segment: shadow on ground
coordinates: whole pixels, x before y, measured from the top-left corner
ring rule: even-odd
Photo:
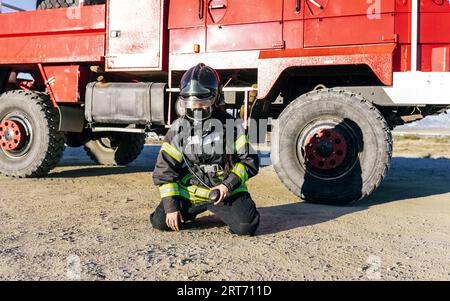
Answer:
[[[52,178],[84,178],[104,176],[112,175],[137,173],[146,172],[153,172],[160,149],[160,145],[147,145],[138,159],[128,166],[124,167],[102,167],[95,164],[86,154],[82,148],[66,148],[63,158],[58,167],[65,169],[62,171],[55,170],[47,177]],[[262,161],[262,166],[266,166],[270,165],[270,154],[267,152],[260,153]]]
[[[62,167],[64,171],[54,170],[49,176],[49,178],[84,178],[124,174],[129,174],[145,172],[151,172],[154,170],[157,157],[161,146],[154,145],[150,145],[145,147],[144,151],[138,159],[129,166],[123,167],[122,166],[116,167],[105,167],[94,165],[95,163],[87,156],[82,148],[67,148],[65,152],[62,160],[58,167]]]
[[[414,199],[446,194],[450,192],[450,160],[445,159],[394,158],[389,175],[378,190],[370,197],[352,206],[340,207],[316,205],[304,203],[288,204],[263,208],[259,208],[262,218],[262,223],[259,231],[259,235],[265,235],[278,233],[298,228],[327,222],[349,214],[366,210],[371,207],[393,202],[399,202]]]
[[[450,192],[450,159],[442,159],[400,158],[394,158],[391,169],[388,176],[379,189],[371,196],[355,205],[342,207],[315,205],[302,202],[259,208],[261,215],[261,225],[258,235],[267,235],[326,222],[350,214],[366,210],[371,207],[392,202],[399,202],[407,200],[445,194]],[[51,174],[50,178],[72,178],[105,176],[115,174],[128,174],[153,171],[160,146],[147,146],[142,154],[130,167],[104,167],[94,166],[82,149],[68,149],[60,166],[70,168],[59,172],[55,171]],[[224,226],[222,222],[214,217],[204,217],[188,225],[188,229],[206,229]],[[262,154],[263,159],[268,154]]]

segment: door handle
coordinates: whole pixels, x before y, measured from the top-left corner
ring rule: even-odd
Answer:
[[[224,9],[228,7],[224,4],[219,4],[217,5],[210,5],[209,8],[210,10],[219,9]]]
[[[322,10],[325,8],[315,0],[308,0],[308,1],[317,7]]]
[[[110,33],[110,38],[120,38],[121,36],[121,31],[119,30],[111,30]]]
[[[301,0],[296,0],[296,9],[295,9],[298,14],[301,10]]]
[[[203,20],[204,14],[204,3],[203,5],[204,1],[203,3],[204,0],[197,0],[199,1],[198,4],[199,2],[198,12],[198,16],[200,20]]]

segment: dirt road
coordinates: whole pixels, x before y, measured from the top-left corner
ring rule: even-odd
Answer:
[[[263,169],[260,176],[250,182],[250,188],[261,212],[262,224],[257,236],[252,238],[233,237],[215,217],[204,216],[196,224],[202,226],[179,233],[160,233],[149,228],[148,215],[159,202],[158,193],[151,181],[151,171],[158,148],[147,147],[143,156],[130,168],[105,168],[94,166],[80,150],[68,149],[61,165],[47,179],[33,180],[19,180],[0,177],[0,280],[224,280],[349,280],[353,279],[450,280],[450,159],[434,159],[428,148],[425,158],[416,158],[420,141],[403,139],[397,145],[401,152],[397,154],[388,178],[374,196],[356,206],[343,208],[319,206],[300,203],[283,187],[270,167]],[[445,154],[450,158],[450,147]]]

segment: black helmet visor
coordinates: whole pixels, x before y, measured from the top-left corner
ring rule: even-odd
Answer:
[[[215,98],[205,99],[200,99],[194,96],[186,98],[180,97],[187,117],[192,120],[199,121],[203,121],[210,118],[212,116],[214,104],[215,102]]]

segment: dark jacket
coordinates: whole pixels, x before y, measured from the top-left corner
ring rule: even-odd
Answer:
[[[212,120],[218,120],[225,126],[217,131],[213,126],[207,126],[202,130],[196,132],[188,128],[194,125],[183,118],[177,120],[170,129],[166,136],[159,155],[153,175],[154,182],[159,188],[166,213],[172,213],[180,210],[180,198],[186,198],[191,200],[193,204],[201,205],[208,201],[209,188],[224,184],[230,191],[232,195],[242,192],[247,191],[246,182],[251,178],[258,174],[260,163],[259,157],[251,147],[249,139],[241,125],[234,127],[232,133],[226,131],[226,121],[235,121],[232,116],[220,111],[213,114]],[[221,170],[214,171],[208,170],[204,171],[203,167],[213,165]],[[202,182],[192,175],[186,164],[190,165]],[[217,154],[218,149],[223,150]]]

